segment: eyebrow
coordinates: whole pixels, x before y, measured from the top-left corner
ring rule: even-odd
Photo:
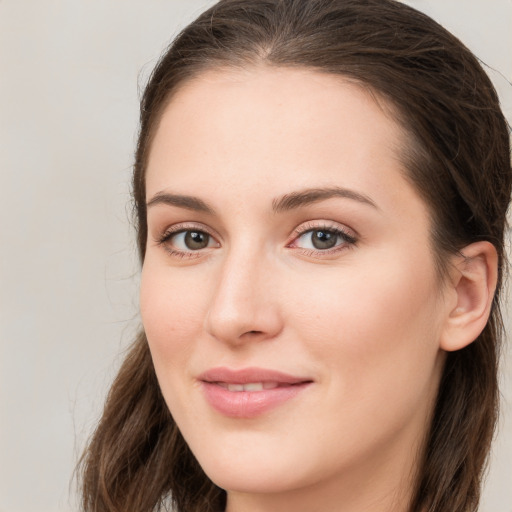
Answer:
[[[329,199],[335,197],[339,197],[356,201],[370,206],[378,210],[378,207],[374,201],[365,195],[350,189],[335,187],[329,188],[317,188],[307,189],[286,194],[272,201],[272,208],[275,213],[279,213],[295,209]],[[147,208],[161,204],[168,205],[209,214],[211,215],[215,214],[214,209],[203,200],[193,196],[178,194],[174,194],[163,192],[159,192],[146,204]]]
[[[273,210],[277,213],[294,209],[311,204],[315,203],[335,197],[340,197],[356,201],[370,206],[376,209],[379,209],[375,202],[367,196],[353,190],[339,187],[334,187],[330,188],[319,188],[307,189],[287,194],[278,199],[275,199],[272,204]]]
[[[186,209],[211,214],[215,213],[212,207],[202,200],[196,197],[192,196],[178,194],[174,194],[159,192],[146,204],[147,208],[161,204],[178,207]]]

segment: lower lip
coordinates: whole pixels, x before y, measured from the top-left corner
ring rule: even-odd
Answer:
[[[265,390],[248,392],[249,391],[241,391],[233,392],[217,384],[203,381],[202,386],[203,391],[208,402],[213,408],[225,416],[237,418],[253,418],[271,410],[292,399],[309,386],[312,382],[307,382]]]

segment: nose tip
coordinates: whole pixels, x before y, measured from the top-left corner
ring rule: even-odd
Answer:
[[[224,342],[237,345],[252,340],[264,340],[274,338],[282,329],[281,317],[276,299],[276,293],[275,285],[270,269],[246,262],[242,265],[226,265],[216,285],[206,317],[206,331],[215,338]]]

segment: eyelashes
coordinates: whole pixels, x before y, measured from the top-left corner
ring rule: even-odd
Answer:
[[[156,241],[158,245],[163,247],[167,252],[173,256],[180,258],[187,258],[200,257],[205,249],[217,248],[221,245],[212,234],[203,226],[192,224],[179,224],[166,230]]]
[[[296,227],[285,246],[307,256],[321,258],[334,255],[353,246],[357,243],[357,237],[352,232],[338,224],[331,221],[311,221]],[[159,237],[155,241],[158,245],[163,247],[171,256],[179,258],[198,258],[210,253],[212,249],[220,248],[221,245],[214,234],[204,224],[178,224],[168,229]]]
[[[348,230],[336,224],[328,223],[321,224],[309,222],[298,227],[294,232],[293,240],[286,246],[289,247],[303,250],[306,254],[311,255],[319,252],[321,256],[338,252],[350,246],[355,245],[357,241],[356,236],[348,232]]]

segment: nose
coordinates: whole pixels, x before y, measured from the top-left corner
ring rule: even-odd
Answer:
[[[251,340],[268,340],[277,336],[283,327],[278,298],[278,291],[276,285],[275,272],[270,264],[264,257],[255,255],[249,256],[245,254],[230,254],[223,263],[217,275],[215,284],[205,321],[205,327],[207,332],[216,339],[234,345],[239,345]]]

